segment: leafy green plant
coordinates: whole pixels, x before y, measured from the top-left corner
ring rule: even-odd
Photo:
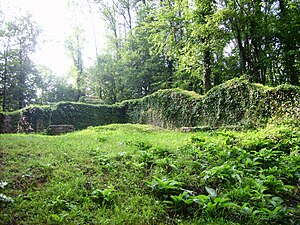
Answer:
[[[65,218],[69,215],[67,214],[61,214],[63,215],[55,214],[51,214],[47,220],[48,223],[51,224],[56,224],[64,222]]]
[[[34,134],[22,135],[1,134],[0,165],[0,177],[8,178],[7,182],[1,182],[1,186],[8,189],[0,189],[0,193],[14,197],[15,204],[6,205],[1,201],[0,221],[6,224],[73,224],[191,224],[299,224],[300,213],[299,198],[300,161],[298,144],[299,136],[298,127],[270,126],[256,130],[240,131],[218,131],[187,133],[155,129],[150,132],[144,132],[150,127],[145,125],[116,124],[107,126],[90,128],[86,130],[55,137]],[[150,143],[152,147],[141,150],[143,144],[139,147],[127,142],[136,143]],[[99,143],[99,137],[110,137],[107,141]],[[266,137],[269,143],[262,145],[258,143]],[[112,187],[102,186],[109,183]],[[265,161],[268,165],[262,166]]]
[[[93,190],[91,194],[91,199],[94,201],[103,205],[106,204],[110,204],[114,201],[118,194],[118,192],[113,188],[115,187],[109,187],[107,188],[102,190],[98,189]]]
[[[188,190],[184,190],[184,192],[178,195],[172,195],[169,200],[164,200],[163,202],[176,211],[179,212],[187,211],[188,209],[188,205],[189,207],[192,203],[193,202],[189,201],[190,197],[193,196],[193,192]]]
[[[154,175],[152,181],[150,181],[146,182],[147,186],[151,188],[154,193],[159,197],[162,197],[163,199],[167,199],[172,195],[174,195],[180,192],[183,189],[181,188],[183,184],[184,183],[173,180],[165,178],[163,178],[161,179],[155,176]]]
[[[256,160],[261,163],[261,164],[263,168],[267,168],[275,166],[277,164],[279,157],[280,157],[285,154],[284,152],[271,149],[263,148],[256,152],[254,153],[254,157],[256,157]]]
[[[184,192],[176,196],[172,195],[171,197],[172,201],[171,204],[174,204],[176,206],[183,206],[183,203],[187,203],[187,201],[192,195],[193,197],[193,192],[188,190],[185,190]]]
[[[100,142],[101,143],[102,143],[108,140],[108,137],[104,136],[100,136],[95,139]]]
[[[225,163],[223,165],[214,167],[203,172],[205,174],[204,179],[204,180],[215,181],[219,180],[222,181],[229,182],[229,184],[237,182],[241,183],[242,181],[243,172],[237,169],[238,168],[234,165],[232,165]]]
[[[148,142],[138,141],[130,141],[126,142],[127,145],[131,145],[136,147],[140,150],[149,150],[152,146],[152,144]]]
[[[218,194],[217,191],[212,188],[206,187],[205,186],[206,192],[207,190],[208,195],[203,195],[203,194],[195,196],[190,197],[190,198],[187,202],[189,203],[194,202],[196,203],[209,214],[214,213],[212,214],[219,213],[220,213],[219,210],[225,208],[236,208],[239,206],[235,203],[231,201],[225,194]]]
[[[62,211],[70,211],[74,206],[67,201],[63,199],[62,200],[60,195],[56,197],[56,199],[49,202],[48,205],[55,213],[58,213]]]
[[[277,179],[276,178],[275,176],[271,175],[265,176],[261,175],[261,179],[263,179],[263,182],[266,187],[267,187],[269,192],[276,194],[288,192],[290,190],[294,189],[294,187],[290,185],[284,185],[284,184],[281,180]]]
[[[140,151],[138,155],[138,158],[140,162],[145,163],[146,163],[148,168],[150,168],[153,164],[155,161],[155,159],[153,153],[150,151]]]

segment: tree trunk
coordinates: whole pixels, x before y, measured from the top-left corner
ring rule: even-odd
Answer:
[[[8,53],[8,49],[6,49],[4,53],[4,63],[3,80],[3,97],[2,108],[5,113],[7,110],[7,67],[8,59],[7,61]]]
[[[211,51],[209,50],[205,50],[204,55],[204,77],[205,87],[205,91],[206,93],[210,90],[211,86]]]
[[[174,62],[171,58],[171,60],[167,59],[167,63],[168,73],[169,75],[167,79],[167,86],[165,87],[170,88],[172,87],[172,83],[174,82],[173,73],[173,68],[174,70],[173,66]]]
[[[26,106],[25,101],[24,91],[25,81],[25,76],[24,71],[25,73],[23,66],[23,62],[22,47],[20,43],[19,60],[18,83],[19,87],[18,88],[18,108],[21,109],[25,107]]]
[[[242,71],[245,72],[246,70],[246,56],[245,49],[243,45],[242,37],[241,36],[241,32],[238,25],[237,21],[232,21],[233,25],[233,30],[237,31],[236,32],[236,38],[238,45],[240,56],[240,66]]]

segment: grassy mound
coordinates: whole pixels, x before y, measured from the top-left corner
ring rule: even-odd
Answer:
[[[60,136],[47,136],[32,134],[0,134],[0,220],[2,224],[277,224],[300,224],[300,193],[299,188],[300,172],[300,131],[299,127],[275,126],[270,125],[260,130],[243,132],[230,132],[226,130],[218,130],[210,132],[183,133],[176,131],[169,131],[147,125],[135,125],[125,124],[89,128],[85,130]]]

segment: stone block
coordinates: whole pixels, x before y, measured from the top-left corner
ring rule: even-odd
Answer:
[[[70,125],[66,124],[64,125],[50,125],[47,130],[47,134],[52,135],[57,135],[66,133],[75,131],[75,129],[74,125]]]

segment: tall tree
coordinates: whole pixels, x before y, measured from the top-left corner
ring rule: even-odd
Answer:
[[[290,0],[273,0],[269,1],[255,0],[155,0],[141,1],[119,0],[108,1],[104,0],[96,0],[100,7],[101,14],[107,24],[110,36],[111,44],[108,51],[100,58],[98,68],[109,68],[97,73],[101,79],[101,93],[110,93],[114,95],[113,99],[117,100],[143,96],[161,88],[178,87],[203,93],[207,92],[211,87],[234,77],[240,77],[246,73],[251,81],[266,84],[275,85],[286,82],[298,85],[299,61],[299,18],[299,2]],[[107,87],[111,91],[104,91]],[[104,77],[103,71],[107,71]]]
[[[99,89],[100,96],[107,102],[112,103],[122,99],[122,92],[124,92],[124,71],[122,68],[122,64],[123,58],[121,54],[122,50],[124,53],[125,43],[132,34],[133,24],[133,17],[132,19],[134,13],[133,8],[134,8],[133,1],[125,0],[115,0],[111,1],[99,0],[95,2],[99,5],[99,11],[106,25],[108,31],[107,35],[109,36],[108,50],[103,54],[99,55],[97,61],[96,60],[97,65],[92,69],[93,73],[93,79],[95,79],[95,75],[99,76],[97,85]]]
[[[282,61],[284,76],[288,79],[291,84],[297,85],[299,84],[300,60],[300,33],[299,35],[300,30],[299,26],[300,22],[300,5],[299,1],[285,0],[278,0],[279,10],[279,19],[277,23],[277,35],[280,41],[281,46],[280,51],[281,49]]]
[[[223,2],[226,6],[226,14],[229,21],[224,21],[224,25],[230,30],[234,38],[235,43],[239,53],[239,65],[243,73],[247,73],[252,81],[261,83],[277,84],[285,82],[289,82],[293,84],[298,84],[298,79],[297,63],[299,60],[299,35],[296,34],[300,31],[298,25],[300,21],[299,16],[299,12],[300,6],[298,1],[272,0],[274,1],[247,0],[249,1],[233,0],[227,0]]]
[[[216,8],[214,2],[209,0],[205,1],[169,0],[157,4],[152,16],[153,20],[148,25],[152,32],[150,37],[153,48],[156,52],[167,56],[166,64],[170,67],[170,76],[173,77],[173,86],[178,86],[186,89],[203,92],[201,90],[207,91],[211,88],[212,78],[213,50],[216,45],[218,26],[217,22],[213,18]]]
[[[105,1],[98,1],[101,14],[107,25],[109,32],[111,42],[108,51],[104,54],[100,55],[97,66],[92,69],[94,75],[97,74],[99,83],[97,87],[101,89],[100,94],[107,102],[119,101],[125,99],[142,97],[162,87],[166,87],[165,85],[170,78],[166,76],[167,67],[164,60],[165,56],[156,54],[151,51],[151,46],[149,40],[151,34],[145,25],[149,20],[148,15],[152,8],[144,2],[138,1],[116,0],[111,2]]]
[[[67,38],[65,44],[66,44],[66,48],[73,62],[73,68],[71,71],[72,74],[75,78],[76,85],[77,91],[77,97],[76,101],[78,101],[80,97],[84,95],[84,73],[83,56],[84,42],[83,31],[80,27],[76,26],[74,29],[74,33]]]
[[[26,14],[11,19],[1,20],[1,27],[0,36],[1,48],[0,59],[1,65],[0,69],[1,75],[2,109],[5,111],[12,109],[22,108],[31,101],[35,91],[33,88],[34,86],[32,82],[37,75],[34,65],[29,56],[35,51],[38,36],[40,33],[40,28],[33,21],[30,14]]]

